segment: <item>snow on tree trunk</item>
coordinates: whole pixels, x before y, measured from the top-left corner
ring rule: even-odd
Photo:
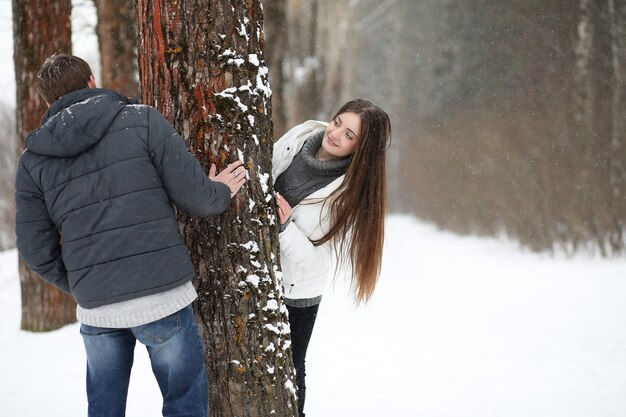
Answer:
[[[16,87],[16,113],[18,148],[20,155],[24,147],[23,142],[28,132],[38,127],[47,108],[46,104],[36,90],[36,75],[41,65],[48,56],[60,51],[71,52],[71,27],[70,22],[71,4],[69,0],[13,0],[14,56]],[[45,331],[57,329],[67,324],[75,322],[75,304],[72,297],[58,290],[45,282],[25,265],[20,258],[19,263],[22,303],[22,312],[21,329],[33,331]]]
[[[118,91],[130,97],[139,97],[139,86],[137,78],[136,34],[134,0],[94,0],[96,7],[98,20],[97,31],[100,52],[101,70],[101,83],[103,87]]]
[[[260,1],[194,1],[138,0],[137,19],[139,30],[139,66],[143,101],[158,108],[183,136],[191,151],[208,171],[211,161],[220,168],[237,159],[244,161],[249,181],[233,201],[229,210],[218,218],[200,219],[179,213],[180,228],[196,266],[199,298],[196,304],[196,313],[207,352],[206,362],[209,373],[211,416],[297,416],[288,321],[284,305],[278,261],[277,219],[271,189],[271,159],[272,145],[270,93],[263,55],[263,33]]]

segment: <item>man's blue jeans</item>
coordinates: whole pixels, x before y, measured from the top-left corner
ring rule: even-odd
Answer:
[[[206,417],[208,413],[208,381],[204,363],[204,352],[191,305],[167,317],[148,324],[126,329],[99,328],[82,324],[80,330],[84,341],[87,357],[87,391],[89,407],[88,417],[124,417],[129,383],[136,339],[145,345],[149,353],[152,369],[163,396],[163,417]]]

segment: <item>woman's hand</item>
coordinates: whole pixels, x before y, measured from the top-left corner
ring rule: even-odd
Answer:
[[[236,194],[246,181],[245,169],[242,165],[243,163],[239,160],[230,164],[216,176],[216,168],[215,164],[211,164],[210,170],[208,175],[209,179],[216,182],[220,182],[228,186],[231,192],[231,198]]]
[[[288,202],[283,198],[280,194],[276,193],[276,200],[278,205],[278,209],[279,221],[281,225],[286,223],[291,217],[292,209]]]

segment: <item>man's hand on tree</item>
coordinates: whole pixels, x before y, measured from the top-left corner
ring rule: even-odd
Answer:
[[[222,183],[228,186],[231,192],[231,198],[235,195],[244,184],[246,181],[245,169],[242,162],[238,160],[225,167],[220,173],[216,175],[216,164],[211,164],[208,178],[213,181]]]

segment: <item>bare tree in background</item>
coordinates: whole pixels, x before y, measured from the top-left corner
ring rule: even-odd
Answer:
[[[331,1],[327,0],[287,0],[287,21],[288,41],[285,56],[286,78],[284,90],[285,100],[290,104],[286,108],[287,127],[291,127],[308,119],[318,119],[325,120],[330,117],[331,113],[351,97],[346,88],[355,70],[352,57],[356,50],[355,45],[349,43],[354,40],[351,33],[355,2],[348,0]]]
[[[283,116],[286,120],[285,131],[307,119],[316,118],[325,119],[347,95],[346,86],[352,82],[351,76],[356,68],[352,68],[354,54],[360,45],[354,44],[355,38],[350,32],[354,29],[355,2],[348,0],[331,1],[327,0],[282,0],[266,2],[264,9],[267,44],[268,65],[274,93],[273,102],[285,102],[283,113],[277,118],[274,108],[273,119],[282,121]],[[278,73],[283,74],[283,78],[279,80]]]
[[[610,188],[612,192],[614,212],[619,231],[614,233],[611,243],[613,247],[619,247],[616,241],[623,245],[623,233],[626,226],[626,90],[626,0],[608,0],[608,17],[610,30],[612,81],[610,94],[611,98],[611,132],[610,147],[611,163]]]
[[[285,100],[285,67],[284,62],[288,36],[287,35],[287,21],[286,16],[287,0],[272,0],[264,2],[263,10],[264,18],[265,54],[268,68],[270,69],[269,76],[269,80],[272,90],[272,113],[273,133],[275,140],[283,135],[289,128],[286,117],[288,104]]]
[[[625,206],[626,190],[624,184],[625,139],[626,87],[624,80],[624,70],[626,23],[626,2],[618,0],[599,2],[580,0],[578,6],[578,28],[575,47],[576,56],[574,102],[574,134],[584,154],[584,174],[583,192],[587,195],[584,206],[590,237],[597,242],[604,253],[618,251],[624,248]]]
[[[324,120],[330,117],[332,112],[337,109],[346,101],[352,97],[346,90],[350,78],[356,75],[358,69],[354,66],[346,64],[354,61],[354,56],[357,52],[354,43],[354,28],[353,24],[357,3],[350,0],[338,0],[334,1],[320,1],[318,7],[317,28],[315,42],[316,49],[315,53],[321,60],[322,75],[319,93],[323,100],[318,117]]]
[[[13,0],[14,42],[14,57],[16,88],[16,119],[19,144],[18,149],[20,153],[23,149],[23,141],[28,132],[39,127],[47,106],[36,90],[37,83],[36,75],[43,61],[55,52],[71,52],[71,27],[70,22],[71,4],[70,0]],[[75,304],[72,297],[46,283],[19,259],[19,271],[21,284],[22,310],[21,328],[25,330],[38,331],[53,330],[75,321]]]
[[[5,133],[0,139],[0,252],[15,247],[15,205],[14,194],[15,190],[16,154],[16,147],[17,143],[15,121],[15,110],[0,102],[0,129]]]
[[[283,92],[286,101],[290,103],[286,116],[287,126],[291,127],[305,120],[317,117],[320,112],[323,100],[321,96],[321,79],[322,75],[321,60],[317,54],[316,39],[319,11],[319,3],[325,0],[287,0],[287,19],[288,25],[287,30],[288,34],[287,51],[285,55],[286,65],[286,76],[287,80]]]
[[[137,22],[139,29],[139,61],[143,103],[154,105],[170,120],[186,141],[190,150],[208,171],[211,161],[221,167],[237,158],[243,160],[249,176],[248,186],[237,195],[230,210],[218,218],[204,219],[179,215],[180,227],[196,266],[199,298],[196,303],[196,313],[207,351],[207,367],[209,371],[211,416],[295,416],[297,412],[288,325],[278,265],[277,221],[271,190],[271,153],[272,145],[270,93],[263,53],[261,1],[204,0],[196,1],[139,0],[137,4]]]
[[[97,13],[97,32],[100,52],[101,74],[101,82],[103,87],[118,91],[130,97],[139,97],[138,67],[137,69],[136,42],[135,0],[94,0]]]

